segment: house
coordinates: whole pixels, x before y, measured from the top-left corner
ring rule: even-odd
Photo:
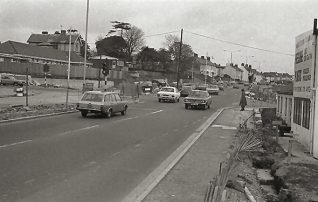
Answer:
[[[218,71],[217,66],[216,64],[211,62],[211,58],[210,57],[206,57],[206,58],[203,56],[199,57],[201,58],[197,57],[197,54],[195,54],[195,61],[194,59],[195,66],[199,66],[200,72],[203,75],[207,77],[207,80],[213,80],[213,79],[217,74]]]
[[[223,70],[224,79],[227,80],[234,80],[236,77],[236,71],[237,71],[233,64],[234,63],[227,63],[225,66],[225,68]]]
[[[217,68],[216,78],[223,80],[224,74],[224,72],[225,66],[217,65],[216,69]]]
[[[241,80],[245,82],[248,82],[249,81],[250,69],[251,69],[250,66],[244,65],[244,63],[242,63],[241,66],[242,74],[242,78]]]
[[[242,80],[242,76],[243,70],[242,69],[237,66],[239,65],[234,65],[235,73],[234,80],[241,81]]]
[[[12,41],[6,41],[0,45],[0,72],[14,73],[19,74],[25,74],[25,69],[27,65],[29,68],[30,74],[39,75],[43,75],[43,65],[46,64],[50,66],[50,73],[55,76],[60,77],[65,77],[69,61],[71,66],[71,77],[79,78],[83,76],[84,66],[84,58],[78,55],[73,52],[71,54],[70,60],[67,52],[58,50],[52,48],[37,46],[32,45],[24,43]],[[96,78],[96,71],[91,69],[93,63],[87,62],[87,73],[88,77],[92,78]],[[25,63],[20,63],[23,61]]]
[[[278,86],[277,89],[275,89],[277,97],[276,115],[279,117],[280,117],[283,119],[287,126],[291,127],[292,114],[293,92],[293,85],[291,84],[292,85],[282,86]]]
[[[317,71],[315,71],[316,67],[314,61],[317,54],[315,51],[315,44],[317,44],[314,40],[315,36],[312,30],[301,34],[296,37],[295,61],[294,66],[294,70],[295,74],[293,90],[293,108],[292,115],[291,128],[294,134],[296,139],[302,144],[308,148],[309,152],[316,158],[318,158],[318,120],[317,91],[316,91],[318,82],[317,81]]]
[[[62,51],[69,51],[69,46],[70,38],[71,38],[71,50],[73,52],[80,54],[81,44],[81,38],[80,34],[71,32],[71,37],[70,36],[70,33],[67,33],[66,30],[61,30],[61,32],[56,31],[54,34],[49,34],[48,32],[44,31],[40,34],[31,34],[31,35],[27,41],[30,45],[34,45],[43,47],[47,47]]]
[[[256,72],[254,75],[255,77],[255,82],[259,83],[263,80],[263,76],[262,73],[261,73],[257,71]]]

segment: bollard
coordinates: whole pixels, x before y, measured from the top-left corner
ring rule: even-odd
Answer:
[[[279,129],[277,125],[276,128],[276,142],[279,143]]]
[[[290,139],[289,142],[288,150],[288,154],[287,163],[290,164],[291,162],[292,148],[293,139]]]

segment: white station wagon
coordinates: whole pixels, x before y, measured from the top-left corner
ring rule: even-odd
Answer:
[[[77,105],[76,109],[80,111],[82,116],[86,117],[88,113],[99,113],[104,115],[105,117],[110,118],[114,113],[118,113],[119,112],[123,115],[125,115],[127,111],[128,106],[127,105],[127,101],[122,100],[118,93],[114,92],[92,91],[88,91],[86,92],[85,92],[80,100],[77,104]]]

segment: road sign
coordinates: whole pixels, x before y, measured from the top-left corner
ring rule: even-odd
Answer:
[[[43,72],[48,73],[50,69],[48,64],[44,64],[43,67]]]

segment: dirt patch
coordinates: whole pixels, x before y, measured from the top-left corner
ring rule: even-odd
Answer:
[[[42,115],[47,114],[58,113],[62,112],[75,111],[75,105],[70,105],[66,108],[65,104],[47,104],[43,105],[35,105],[26,107],[24,106],[14,106],[2,109],[0,109],[0,120],[7,120],[19,118],[24,117]]]

